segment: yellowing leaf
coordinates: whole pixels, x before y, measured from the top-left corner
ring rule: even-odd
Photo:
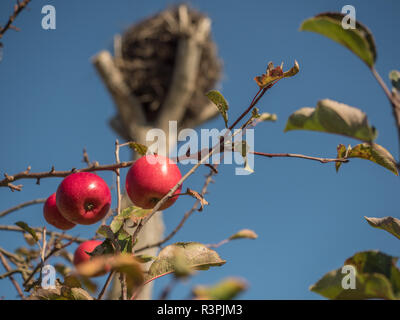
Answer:
[[[363,143],[352,147],[348,146],[347,150],[341,143],[338,147],[338,158],[359,158],[372,161],[386,168],[395,174],[398,175],[397,165],[395,160],[388,150],[381,146],[375,143]],[[338,170],[341,164],[336,163],[336,170]]]
[[[180,242],[168,246],[161,250],[157,258],[150,267],[147,278],[149,280],[164,275],[175,272],[176,270],[176,259],[177,255],[181,257],[180,264],[184,264],[192,269],[199,270],[206,270],[212,266],[222,266],[226,261],[221,259],[217,252],[200,243],[194,242]]]
[[[390,217],[376,218],[368,217],[364,217],[371,226],[377,228],[384,230],[390,233],[399,239],[400,239],[400,220],[396,218]]]
[[[226,129],[228,126],[228,114],[227,112],[229,108],[228,104],[226,100],[222,94],[219,91],[215,90],[210,90],[206,95],[216,106],[218,110],[221,114],[224,120]]]
[[[374,140],[377,135],[375,128],[370,126],[366,114],[359,109],[329,99],[319,100],[316,108],[305,107],[293,113],[288,120],[284,131],[286,132],[292,130],[307,130],[324,132],[344,135],[350,137],[369,142]]]
[[[276,121],[277,119],[277,115],[275,114],[265,113],[261,113],[257,120],[258,121]]]
[[[258,238],[258,236],[253,230],[247,229],[243,229],[241,230],[235,234],[229,237],[230,240],[241,239],[243,238],[254,239]]]
[[[282,68],[282,64],[281,66],[274,67],[273,63],[271,62],[268,63],[268,66],[265,74],[263,74],[260,76],[256,76],[254,79],[260,88],[264,88],[283,78],[290,77],[291,77],[295,75],[299,72],[299,66],[297,61],[295,59],[294,65],[291,69],[286,72],[283,72]]]
[[[196,300],[229,300],[233,299],[242,292],[247,289],[247,284],[244,280],[237,278],[231,277],[227,278],[212,286],[207,286],[199,285],[192,290]]]
[[[124,273],[133,280],[137,283],[141,283],[143,280],[143,273],[139,262],[135,258],[132,254],[128,254],[122,253],[123,254],[109,255],[105,255],[93,257],[90,260],[77,265],[76,268],[78,274],[84,277],[94,277],[105,274],[111,270],[114,270],[118,272]]]
[[[356,29],[344,29],[342,26],[342,21],[345,15],[340,13],[328,13],[322,13],[316,16],[303,21],[300,27],[300,31],[309,31],[321,34],[341,44],[350,50],[366,63],[369,67],[373,67],[376,59],[376,49],[374,39],[369,29],[357,21],[356,24]]]

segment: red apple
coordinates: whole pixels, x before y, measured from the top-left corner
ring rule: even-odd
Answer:
[[[73,263],[76,266],[81,263],[91,260],[91,256],[87,254],[87,252],[91,253],[96,247],[100,245],[104,241],[98,240],[91,240],[83,242],[79,245],[74,254]]]
[[[132,165],[127,174],[126,179],[126,189],[129,197],[135,205],[145,209],[150,209],[154,207],[158,201],[162,198],[178,183],[181,178],[181,174],[177,165],[170,159],[160,155],[147,155],[140,158]],[[163,210],[169,207],[177,200],[178,196],[174,196],[166,201],[159,209]],[[174,194],[179,194],[182,188],[180,187]]]
[[[50,196],[49,196],[44,205],[43,210],[44,217],[47,222],[52,225],[62,230],[68,230],[74,227],[76,223],[73,223],[68,220],[63,216],[61,214],[58,209],[56,205],[56,193],[54,193]]]
[[[77,224],[89,225],[98,222],[107,215],[111,205],[111,193],[105,181],[97,175],[89,172],[80,172],[69,175],[65,178],[58,187],[56,195],[56,204],[61,214],[68,220]]]
[[[95,248],[101,244],[102,244],[102,240],[90,240],[84,242],[79,245],[74,254],[73,263],[76,267],[77,266],[82,263],[89,261],[91,257],[87,252],[91,253],[92,252],[93,252]],[[104,270],[94,275],[95,277],[104,275],[106,273],[110,271],[110,268],[106,266]]]

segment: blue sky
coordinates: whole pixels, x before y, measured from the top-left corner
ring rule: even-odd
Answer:
[[[320,299],[307,288],[328,271],[342,266],[345,259],[359,251],[375,248],[396,256],[400,256],[398,240],[389,234],[369,227],[363,217],[399,216],[397,202],[399,179],[387,170],[365,160],[353,160],[336,173],[333,165],[297,159],[274,159],[256,158],[255,173],[249,176],[236,176],[232,164],[222,167],[206,198],[211,204],[201,213],[195,214],[173,240],[215,243],[243,228],[254,229],[260,237],[256,240],[237,240],[217,249],[221,256],[228,261],[224,266],[199,273],[188,282],[178,285],[171,298],[185,298],[193,285],[213,283],[227,276],[238,276],[247,279],[250,289],[240,297],[247,299]],[[90,58],[104,48],[111,49],[113,36],[126,29],[129,25],[174,3],[170,1],[33,1],[14,23],[22,31],[9,30],[3,38],[3,59],[0,63],[0,173],[12,174],[24,170],[29,164],[33,171],[49,170],[53,164],[59,170],[82,166],[82,148],[86,147],[91,158],[105,164],[114,162],[114,142],[117,137],[108,125],[109,118],[115,114],[115,107],[90,62]],[[319,99],[329,98],[363,109],[379,133],[377,142],[389,150],[397,159],[398,147],[394,122],[388,101],[365,65],[345,48],[320,35],[297,31],[303,20],[323,11],[339,11],[348,1],[216,1],[205,0],[189,2],[196,8],[208,14],[213,21],[212,32],[224,65],[224,76],[219,88],[230,103],[230,118],[235,119],[247,105],[257,90],[253,77],[265,71],[268,60],[290,66],[296,58],[302,70],[296,77],[282,81],[262,99],[259,108],[263,111],[277,113],[278,122],[258,125],[255,135],[256,150],[266,152],[288,152],[319,156],[334,157],[339,143],[356,145],[357,141],[338,136],[313,132],[283,132],[287,118],[294,111],[305,106],[315,106]],[[399,45],[398,39],[400,3],[396,1],[352,1],[358,19],[369,27],[375,36],[378,52],[376,67],[386,82],[389,70],[399,69],[398,57]],[[34,181],[23,181],[23,192],[12,192],[5,188],[0,189],[0,211],[24,201],[47,196],[55,191],[60,179],[43,179],[38,187]],[[39,204],[0,219],[0,224],[11,224],[22,219],[34,227],[46,225]],[[174,206],[164,213],[167,231],[171,231],[194,200],[181,197]],[[41,28],[41,7],[47,4],[55,5],[57,15],[57,30],[46,31]],[[19,233],[0,232],[0,245],[9,250],[24,244]],[[200,189],[207,171],[204,167],[183,186]],[[1,280],[0,295],[10,299],[17,296],[9,280]],[[0,23],[5,22],[12,9],[13,1],[0,1]],[[89,237],[96,230],[96,226],[79,226],[70,233]],[[206,124],[203,128],[223,128],[223,121],[219,118]],[[156,282],[156,298],[169,279],[161,279]],[[115,183],[112,173],[101,173],[109,184]],[[129,160],[129,152],[123,152],[121,158]],[[182,173],[190,168],[182,165]]]

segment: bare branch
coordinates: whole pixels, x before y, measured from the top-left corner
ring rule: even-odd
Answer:
[[[66,177],[72,173],[81,172],[109,171],[115,171],[116,169],[128,167],[132,165],[134,161],[129,161],[127,162],[123,162],[116,164],[104,165],[100,165],[97,163],[95,163],[90,166],[84,168],[78,169],[74,168],[70,170],[66,171],[55,171],[53,166],[50,171],[40,172],[31,172],[27,170],[13,175],[4,174],[5,178],[2,180],[0,180],[0,187],[8,187],[20,191],[23,185],[15,186],[10,183],[22,179],[35,179],[39,181],[44,178],[57,177]],[[19,187],[16,189],[14,188]]]
[[[12,25],[12,24],[16,18],[20,13],[27,5],[31,0],[25,0],[21,2],[17,1],[17,2],[14,6],[14,11],[12,15],[9,18],[5,26],[1,28],[0,26],[0,39],[2,38],[5,32],[9,29],[13,29],[17,31],[19,30],[19,29],[13,26]]]
[[[318,161],[322,163],[336,162],[340,162],[345,163],[350,161],[348,159],[340,158],[323,158],[308,156],[299,154],[283,153],[272,153],[254,152],[250,151],[250,153],[261,156],[270,157],[268,158],[277,157],[289,157],[305,159]]]
[[[392,107],[393,114],[396,124],[398,135],[398,139],[399,147],[400,149],[400,100],[396,98],[396,96],[390,92],[389,88],[388,88],[383,80],[380,75],[374,67],[372,67],[371,70],[373,74],[377,81],[384,91]]]
[[[88,153],[87,152],[86,148],[84,148],[83,151],[83,163],[84,161],[87,165],[88,166],[92,165],[91,164]]]
[[[111,271],[108,276],[106,281],[101,291],[100,292],[98,297],[97,300],[101,300],[103,297],[115,273],[114,271]]]
[[[74,242],[74,240],[70,240],[70,241],[63,245],[54,247],[47,255],[43,257],[42,255],[41,259],[41,263],[40,263],[36,266],[32,272],[24,282],[23,285],[26,286],[39,269],[41,269],[44,265],[45,261],[46,261],[53,255],[57,252],[65,248],[70,245]]]
[[[0,212],[0,217],[3,217],[10,213],[18,210],[31,205],[43,203],[47,200],[43,198],[38,198],[40,199],[36,199],[25,202],[20,204],[13,207]]]
[[[12,275],[9,275],[8,277],[16,289],[20,297],[23,299],[25,298],[22,290],[18,283]],[[0,259],[3,265],[7,272],[11,272],[12,270],[3,254],[0,251]]]
[[[87,241],[88,241],[88,239],[77,237],[72,236],[67,234],[51,231],[47,231],[46,234],[48,236],[53,236],[53,235],[61,239],[70,240],[77,243],[81,243]],[[0,225],[0,230],[8,231],[23,232],[21,233],[27,232],[17,226],[7,225]],[[43,233],[43,228],[32,228],[35,232]]]

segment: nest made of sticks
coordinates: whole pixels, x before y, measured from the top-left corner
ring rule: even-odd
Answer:
[[[163,11],[130,27],[122,36],[121,47],[121,60],[118,64],[132,93],[139,99],[144,109],[147,121],[151,122],[155,120],[166,97],[173,74],[178,41],[182,35],[179,29],[179,16],[177,6]],[[222,64],[217,55],[217,48],[210,34],[204,43],[200,62],[195,91],[186,108],[184,118],[195,117],[199,111],[208,101],[205,93],[214,88],[221,76]],[[194,23],[206,16],[194,9],[188,8],[189,19]]]

